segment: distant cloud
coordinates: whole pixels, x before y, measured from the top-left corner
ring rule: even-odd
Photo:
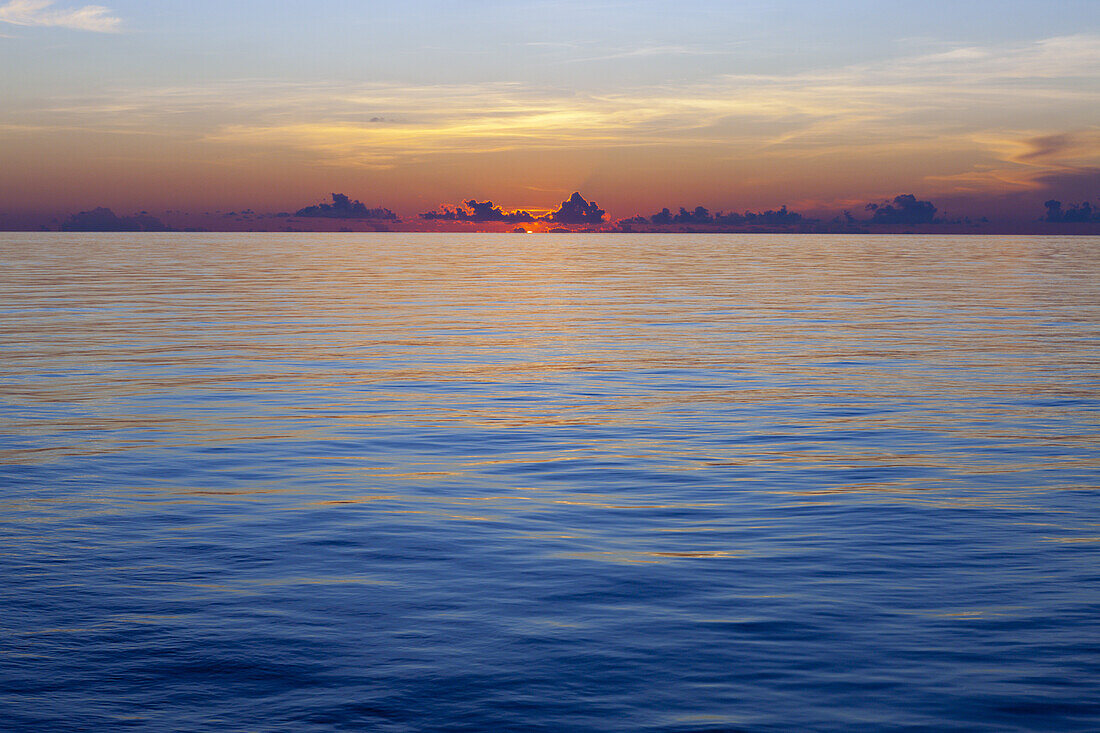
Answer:
[[[886,202],[866,204],[865,209],[870,215],[869,219],[859,220],[848,211],[827,221],[810,217],[788,209],[786,205],[776,210],[735,212],[710,212],[705,206],[696,206],[693,210],[681,206],[676,214],[668,206],[649,216],[638,216],[618,221],[615,228],[623,231],[742,231],[844,233],[874,231],[878,232],[917,229],[929,230],[941,225],[960,224],[936,218],[937,208],[932,202],[918,199],[914,194],[901,194]],[[1069,216],[1080,216],[1079,208],[1070,209]],[[1048,202],[1048,208],[1053,204],[1061,206],[1060,202]],[[1060,215],[1060,207],[1054,215]]]
[[[368,208],[361,202],[357,200],[352,201],[347,195],[340,193],[332,193],[332,203],[322,203],[300,209],[295,213],[295,217],[311,218],[356,219],[397,220],[396,213],[386,208]]]
[[[460,206],[453,209],[444,206],[441,211],[432,211],[419,214],[423,220],[447,221],[525,223],[538,221],[551,223],[575,225],[588,224],[599,224],[605,221],[606,212],[595,203],[584,199],[579,192],[575,192],[569,199],[563,202],[558,209],[540,217],[535,217],[527,210],[504,211],[501,207],[495,206],[492,201],[479,202],[472,199],[465,202],[465,208]]]
[[[50,26],[97,32],[117,32],[121,24],[121,19],[111,14],[111,10],[103,6],[89,5],[77,8],[51,9],[55,0],[11,0],[0,7],[0,22],[24,26]]]
[[[807,220],[802,214],[789,210],[786,205],[777,210],[768,210],[760,212],[746,211],[742,214],[734,211],[724,213],[720,211],[712,214],[706,207],[698,206],[691,210],[684,207],[679,207],[679,213],[674,213],[666,207],[650,216],[637,216],[619,221],[617,225],[621,230],[630,231],[636,226],[651,225],[675,231],[694,231],[696,226],[716,227],[720,230],[741,231],[795,231],[804,224],[815,224],[817,220]]]
[[[529,212],[521,210],[506,212],[501,208],[494,206],[492,201],[479,202],[472,199],[465,202],[469,210],[460,206],[452,209],[443,206],[442,211],[431,211],[420,214],[420,218],[427,220],[481,222],[500,222],[515,223],[536,221]]]
[[[867,205],[866,210],[873,212],[871,223],[876,225],[895,226],[915,226],[933,223],[938,208],[929,201],[918,200],[913,194],[904,194],[894,197],[893,202],[880,205],[872,203]]]
[[[1084,202],[1070,205],[1067,209],[1063,209],[1063,203],[1058,200],[1047,200],[1044,205],[1048,209],[1042,220],[1051,223],[1083,223],[1100,222],[1100,210],[1094,210],[1090,202]]]
[[[563,224],[598,224],[604,222],[606,212],[598,207],[595,201],[590,202],[585,200],[578,192],[574,192],[570,198],[562,203],[559,209],[544,217],[546,221]]]
[[[100,207],[89,211],[84,211],[71,215],[61,226],[61,231],[88,232],[128,232],[149,231],[156,232],[169,230],[161,221],[145,212],[131,216],[119,217],[109,208]]]

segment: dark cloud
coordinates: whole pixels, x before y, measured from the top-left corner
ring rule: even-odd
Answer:
[[[706,207],[697,206],[693,209],[679,208],[679,212],[675,214],[667,207],[649,217],[639,216],[618,222],[620,227],[628,226],[632,228],[647,225],[678,228],[697,225],[702,226],[719,227],[727,229],[736,228],[744,230],[772,229],[786,231],[810,222],[799,213],[790,211],[784,206],[777,210],[768,210],[761,212],[746,211],[742,213],[732,212],[725,213],[720,211],[712,214]]]
[[[1088,201],[1076,204],[1070,204],[1068,208],[1063,208],[1063,202],[1056,200],[1048,200],[1044,204],[1047,211],[1041,221],[1052,223],[1083,223],[1100,222],[1100,209],[1094,209]]]
[[[673,223],[673,215],[669,208],[666,207],[661,210],[650,217],[650,222],[656,225],[669,225]],[[644,220],[644,216],[640,218]]]
[[[931,202],[918,200],[912,193],[895,196],[892,203],[880,205],[871,203],[867,205],[866,210],[873,212],[870,223],[874,225],[895,226],[912,226],[930,224],[934,222],[937,209]]]
[[[788,210],[787,206],[783,205],[777,210],[768,210],[761,212],[755,212],[747,211],[743,214],[730,213],[718,216],[719,223],[726,224],[744,223],[753,226],[767,227],[781,229],[786,229],[798,226],[808,221],[802,214]]]
[[[323,203],[298,210],[295,217],[312,218],[357,219],[390,220],[398,220],[397,214],[386,208],[368,208],[358,200],[352,201],[346,194],[332,193],[332,204]]]
[[[71,215],[60,227],[62,231],[85,232],[151,232],[168,231],[168,227],[164,225],[161,221],[145,212],[131,216],[119,217],[109,208],[100,207],[89,211],[84,211]]]
[[[604,222],[606,211],[599,208],[596,202],[588,202],[578,192],[574,192],[570,198],[562,203],[559,209],[543,218],[545,221],[562,224],[598,224]]]
[[[465,206],[452,209],[445,207],[440,211],[427,212],[419,215],[425,220],[483,222],[526,223],[540,221],[557,224],[577,225],[582,224],[599,224],[605,221],[606,212],[595,203],[587,201],[578,193],[574,193],[568,200],[564,201],[558,209],[545,216],[536,218],[528,212],[523,210],[507,212],[490,201],[480,202],[472,199],[464,202]]]
[[[985,215],[947,214],[930,201],[918,199],[914,194],[900,194],[884,202],[866,204],[864,216],[858,217],[848,210],[830,218],[807,217],[784,206],[775,210],[735,212],[712,212],[702,205],[691,209],[680,207],[677,213],[667,207],[649,216],[636,216],[617,221],[613,230],[623,232],[689,232],[862,233],[917,232],[940,233],[1100,233],[1100,203],[1079,198],[1080,190],[1094,186],[1100,179],[1097,169],[1083,169],[1049,177],[1049,184],[1071,188],[1077,192],[1068,199],[1076,203],[1063,204],[1063,199],[1049,197],[1045,204],[1045,214],[1038,216],[1033,190],[1028,198],[1019,195],[1011,200],[1017,209],[1013,218],[993,219]],[[1022,221],[1021,212],[1030,218]]]
[[[494,206],[492,201],[479,202],[472,199],[464,202],[467,208],[457,207],[453,210],[445,207],[440,211],[433,211],[420,214],[421,219],[429,220],[479,222],[500,222],[511,223],[534,222],[535,218],[528,212],[520,210],[509,212],[505,212],[502,208]]]

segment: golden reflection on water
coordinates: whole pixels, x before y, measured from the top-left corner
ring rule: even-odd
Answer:
[[[420,235],[257,237],[199,235],[43,236],[31,251],[18,239],[3,240],[9,266],[0,290],[5,389],[14,439],[0,446],[0,466],[31,466],[87,458],[120,460],[150,448],[195,451],[193,462],[169,468],[161,486],[148,476],[102,495],[104,502],[133,499],[270,502],[283,511],[358,507],[463,522],[507,522],[527,511],[619,511],[635,514],[733,512],[741,492],[783,498],[785,508],[865,500],[1026,511],[1015,488],[989,488],[996,477],[1096,469],[1093,428],[1068,419],[1078,403],[1096,399],[1096,341],[1100,336],[1100,248],[1088,238],[923,237],[611,236],[556,241]],[[662,560],[733,556],[712,547],[671,552],[644,547],[569,555]],[[670,476],[715,487],[678,500]],[[522,471],[558,476],[544,486],[516,486]],[[720,532],[666,521],[665,533]],[[218,463],[218,450],[240,454],[248,470],[233,462]],[[597,490],[608,475],[625,484],[617,493]],[[803,477],[792,486],[767,472],[780,470]],[[457,509],[468,501],[486,505],[475,515]],[[1069,478],[1059,489],[1089,485]]]

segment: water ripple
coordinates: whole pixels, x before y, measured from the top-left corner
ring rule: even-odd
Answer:
[[[0,552],[1,716],[9,730],[380,731],[1100,730],[1100,556],[1098,418],[1100,410],[1100,242],[1096,238],[756,236],[126,235],[0,234]]]

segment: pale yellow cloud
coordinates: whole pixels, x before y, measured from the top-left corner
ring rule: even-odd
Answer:
[[[385,166],[433,154],[498,152],[503,150],[675,145],[710,148],[714,156],[734,158],[767,150],[769,155],[803,157],[873,146],[966,145],[997,153],[978,138],[988,132],[1001,135],[1006,119],[1038,136],[1046,122],[1048,134],[1089,123],[1088,111],[1100,103],[1100,44],[1095,36],[1081,35],[1003,48],[969,48],[794,76],[728,75],[704,84],[651,87],[596,94],[502,84],[416,87],[376,86],[345,90],[338,87],[286,90],[292,97],[313,94],[311,118],[287,119],[284,113],[223,125],[208,134],[206,139],[238,144],[296,148],[341,165]],[[355,118],[370,114],[379,121],[364,123]]]
[[[967,48],[797,74],[771,75],[726,74],[704,83],[647,86],[604,91],[538,87],[516,83],[421,85],[281,82],[248,78],[199,86],[117,91],[95,97],[59,99],[22,110],[0,111],[0,124],[43,133],[80,130],[121,139],[157,136],[188,146],[223,165],[270,165],[287,160],[352,171],[393,171],[429,162],[446,161],[450,171],[474,170],[473,157],[531,161],[541,150],[542,167],[585,158],[583,181],[605,166],[633,166],[635,179],[650,163],[676,167],[676,176],[705,183],[735,172],[741,186],[806,186],[804,196],[887,191],[900,178],[924,185],[923,192],[1010,191],[1038,187],[1044,174],[1095,165],[1099,146],[1095,110],[1100,108],[1100,38],[1080,35],[1001,47]],[[515,187],[532,183],[530,167],[494,167],[495,176],[513,175]]]

